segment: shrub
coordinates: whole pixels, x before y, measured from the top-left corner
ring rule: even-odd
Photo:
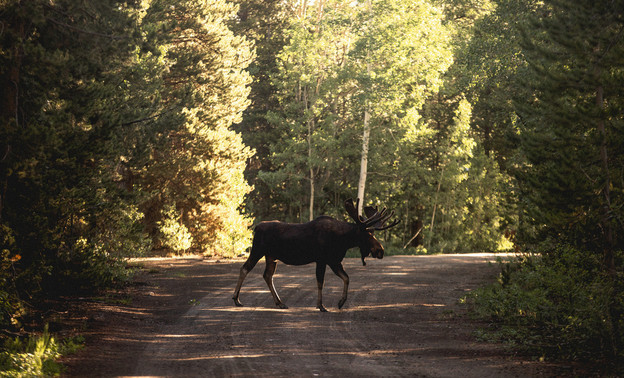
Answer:
[[[16,338],[12,339],[7,339],[4,344],[3,349],[0,353],[0,377],[23,377],[46,376],[57,376],[62,372],[62,366],[55,361],[62,356],[72,354],[84,347],[84,337],[80,336],[76,336],[65,340],[59,344],[50,334],[46,325],[42,334],[37,336],[31,336],[25,339]]]
[[[151,243],[148,237],[143,233],[141,221],[143,216],[135,206],[125,204],[120,201],[110,203],[100,211],[93,227],[83,232],[83,236],[65,242],[54,257],[46,262],[47,267],[38,267],[32,271],[41,274],[42,287],[46,288],[42,295],[74,294],[78,292],[87,292],[111,287],[125,282],[130,278],[132,271],[127,268],[126,258],[145,255],[151,248]]]
[[[31,336],[26,341],[18,338],[10,339],[5,342],[4,349],[0,354],[0,376],[7,377],[55,376],[60,374],[60,365],[54,361],[60,357],[59,348],[54,338],[50,335],[46,326],[42,335],[38,336]]]
[[[510,263],[501,264],[502,269],[498,281],[491,285],[474,291],[467,298],[473,305],[474,314],[478,317],[495,321],[495,331],[489,332],[487,336],[512,343],[535,355],[557,358],[576,359],[589,359],[604,358],[614,360],[624,355],[616,348],[624,341],[621,316],[624,305],[621,279],[615,281],[603,271],[599,256],[567,247],[561,247],[543,256],[525,255]]]
[[[184,252],[190,248],[193,241],[193,237],[185,225],[181,221],[177,210],[172,206],[167,206],[162,212],[163,220],[156,223],[159,225],[160,237],[160,242],[163,247],[170,249],[178,253]]]

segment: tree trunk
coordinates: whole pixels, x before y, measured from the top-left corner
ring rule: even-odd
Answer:
[[[432,241],[435,222],[435,218],[437,210],[438,204],[439,195],[441,188],[442,181],[444,176],[445,166],[443,166],[441,170],[440,177],[438,183],[434,201],[434,204],[431,218],[430,229],[430,235],[428,240],[427,241],[427,248],[431,248],[431,241]]]
[[[313,166],[312,159],[313,155],[312,134],[314,130],[314,118],[307,119],[307,132],[308,154],[309,178],[310,191],[309,202],[309,219],[311,222],[314,218],[314,208],[315,186],[315,179]],[[304,87],[303,94],[304,98],[303,99],[305,108],[307,114],[309,109],[308,102],[308,96],[307,87]]]
[[[613,288],[609,304],[609,322],[612,330],[611,335],[611,347],[613,356],[617,358],[621,346],[618,337],[620,335],[619,326],[619,320],[621,315],[617,309],[617,291],[616,287],[617,275],[614,256],[614,245],[613,228],[611,218],[610,186],[611,186],[607,148],[607,136],[604,119],[602,113],[599,113],[597,128],[601,138],[600,151],[600,155],[604,177],[604,186],[603,191],[604,200],[602,218],[601,222],[604,234],[603,259],[604,268],[612,283]],[[596,105],[601,111],[604,107],[604,89],[602,85],[599,85],[596,90]]]
[[[310,183],[309,213],[309,219],[311,222],[314,218],[314,208],[315,186],[315,179],[313,167],[312,162],[312,138],[313,124],[313,120],[308,120],[308,152]]]
[[[359,181],[358,184],[358,193],[357,198],[359,198],[358,209],[357,208],[358,215],[362,215],[362,211],[364,202],[366,180],[367,176],[368,154],[369,150],[370,130],[370,103],[366,99],[366,108],[364,114],[364,127],[362,141],[362,150]],[[370,77],[371,70],[370,63],[370,56],[367,50],[367,61],[366,65],[367,69],[367,73]],[[368,1],[369,13],[371,8],[371,3],[370,0]]]
[[[298,15],[299,19],[303,20],[305,18],[307,11],[307,0],[305,0],[300,3],[299,11],[298,9]]]
[[[369,122],[370,118],[370,114],[367,109],[364,114],[364,128],[362,140],[362,149],[361,160],[360,173],[358,185],[358,197],[360,200],[358,206],[358,214],[361,215],[364,201],[365,187],[367,174],[368,154],[369,150],[370,130],[370,126]]]
[[[601,137],[600,155],[604,177],[604,186],[603,191],[604,201],[602,219],[602,224],[605,235],[603,253],[603,259],[606,271],[611,275],[615,275],[615,264],[613,248],[614,244],[612,223],[610,220],[611,207],[610,196],[610,188],[611,184],[610,180],[608,156],[607,151],[607,138],[605,124],[601,114],[598,121],[597,126],[598,131]],[[604,106],[604,90],[601,84],[596,91],[596,105],[601,111]]]

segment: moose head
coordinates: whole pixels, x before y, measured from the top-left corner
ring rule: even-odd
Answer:
[[[359,246],[363,265],[366,265],[365,258],[371,255],[375,258],[382,259],[384,255],[384,250],[382,245],[374,236],[374,230],[384,230],[396,226],[401,220],[396,220],[388,225],[384,225],[390,218],[394,216],[394,210],[388,214],[386,207],[379,211],[377,207],[364,207],[365,218],[358,214],[359,198],[355,202],[351,199],[346,200],[344,204],[346,210],[350,217],[355,221],[359,235]]]

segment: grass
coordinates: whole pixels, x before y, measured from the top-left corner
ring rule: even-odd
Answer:
[[[62,365],[56,361],[62,356],[71,354],[83,348],[84,344],[84,337],[78,336],[68,339],[60,343],[50,334],[46,325],[42,334],[21,338],[18,337],[6,340],[0,353],[0,377],[24,377],[57,376],[62,373]]]

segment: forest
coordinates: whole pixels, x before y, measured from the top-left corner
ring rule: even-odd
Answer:
[[[537,356],[614,362],[624,360],[624,1],[614,0],[65,0],[1,0],[0,5],[0,327],[2,340],[26,330],[30,313],[47,298],[86,293],[124,283],[130,276],[127,258],[162,253],[234,257],[248,253],[254,225],[263,220],[306,222],[324,214],[346,220],[342,203],[350,197],[393,210],[402,223],[380,235],[389,253],[412,254],[513,251],[521,253],[515,261],[503,265],[499,281],[465,298],[477,314],[498,324],[491,337],[516,343]]]

